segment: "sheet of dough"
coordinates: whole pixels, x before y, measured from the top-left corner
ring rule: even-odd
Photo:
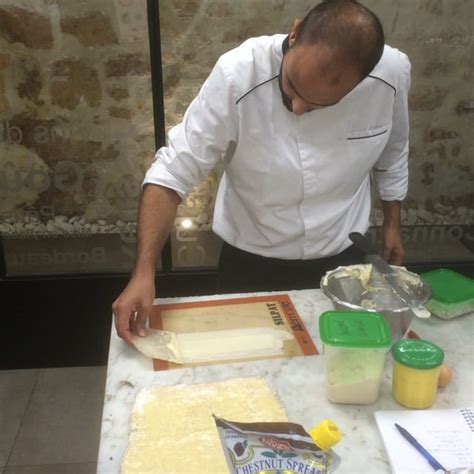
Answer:
[[[134,404],[131,415],[129,446],[122,463],[122,474],[215,473],[229,473],[212,414],[232,421],[249,422],[265,422],[288,421],[285,411],[264,379],[260,378],[241,378],[205,384],[169,386],[165,387],[151,386],[140,391]]]

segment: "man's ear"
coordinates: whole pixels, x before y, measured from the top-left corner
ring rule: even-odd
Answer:
[[[289,36],[289,46],[292,46],[293,44],[296,40],[300,30],[302,22],[302,20],[298,19],[295,19],[291,30]]]

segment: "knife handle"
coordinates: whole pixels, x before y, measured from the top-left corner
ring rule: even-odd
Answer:
[[[361,233],[357,232],[351,232],[348,236],[350,240],[354,243],[354,245],[364,252],[367,255],[377,255],[377,252],[375,250],[369,242]]]

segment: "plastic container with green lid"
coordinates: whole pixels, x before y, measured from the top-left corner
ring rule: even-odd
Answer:
[[[327,398],[334,403],[361,404],[371,404],[377,400],[384,369],[385,355],[391,343],[391,335],[387,324],[382,314],[366,311],[355,311],[335,310],[322,313],[319,320],[320,336],[324,346],[325,372],[325,385]]]
[[[408,408],[414,408],[421,409],[430,407],[433,403],[435,399],[440,369],[440,367],[444,359],[444,354],[443,350],[433,343],[420,339],[409,339],[405,340],[400,340],[392,346],[393,366],[392,393],[395,400],[400,404]]]
[[[432,295],[430,299],[426,304],[427,309],[433,314],[444,319],[450,319],[470,312],[474,312],[474,280],[458,273],[447,269],[438,269],[420,275],[423,280],[431,286],[432,290]]]

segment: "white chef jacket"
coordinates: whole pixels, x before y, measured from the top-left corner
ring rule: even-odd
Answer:
[[[298,116],[287,110],[282,103],[278,80],[283,54],[285,34],[248,39],[240,46],[222,55],[184,116],[183,122],[169,130],[168,146],[158,149],[154,162],[145,177],[144,184],[153,183],[174,189],[182,199],[196,185],[205,178],[217,162],[224,161],[225,170],[217,192],[213,222],[213,231],[231,245],[255,254],[285,259],[305,259],[325,257],[339,253],[351,244],[347,236],[352,231],[365,232],[369,226],[371,170],[382,201],[404,200],[407,192],[408,174],[407,160],[409,131],[407,97],[410,81],[410,62],[405,54],[386,45],[383,56],[372,72],[336,105],[312,111]]]

